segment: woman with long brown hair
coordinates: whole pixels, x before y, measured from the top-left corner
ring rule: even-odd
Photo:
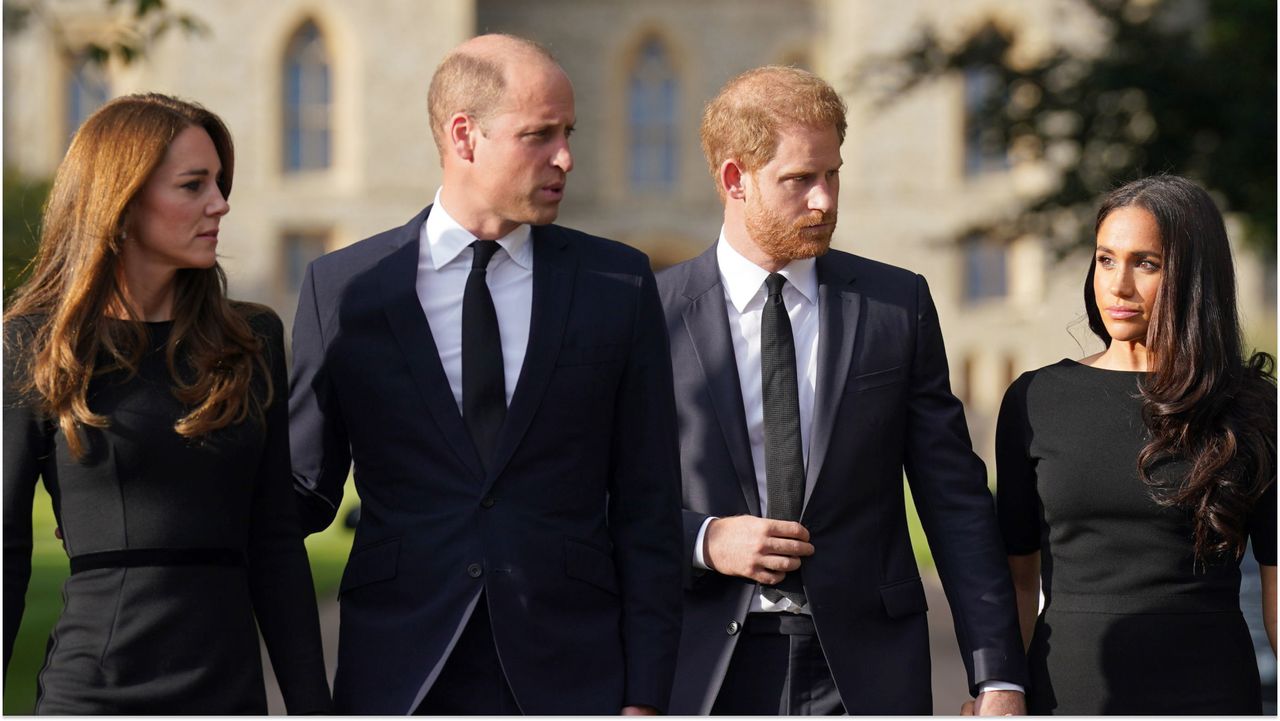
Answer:
[[[4,658],[6,670],[24,607],[31,566],[33,493],[38,477],[49,490],[70,562],[63,613],[52,631],[35,711],[42,714],[266,713],[257,629],[262,630],[289,713],[324,712],[330,708],[313,586],[291,490],[282,323],[268,308],[228,300],[215,248],[233,177],[233,142],[220,118],[197,105],[154,93],[118,98],[94,113],[77,132],[53,181],[31,279],[18,290],[4,316]]]
[[[1243,356],[1236,306],[1234,270],[1223,219],[1207,192],[1183,178],[1162,175],[1131,182],[1106,196],[1096,219],[1096,247],[1083,290],[1090,327],[1107,348],[1078,362],[1068,360],[1022,375],[1009,389],[1001,409],[997,431],[998,510],[1016,590],[1031,679],[1027,699],[1030,713],[1093,714],[1260,714],[1260,681],[1250,637],[1239,608],[1240,562],[1249,541],[1262,568],[1264,621],[1274,652],[1276,596],[1276,392],[1270,355]],[[1045,607],[1038,614],[1041,588]]]

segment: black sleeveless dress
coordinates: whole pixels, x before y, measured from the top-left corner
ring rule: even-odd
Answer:
[[[1137,474],[1136,459],[1148,437],[1137,396],[1140,373],[1104,370],[1067,360],[1020,376],[1006,393],[997,428],[997,510],[1009,555],[1041,552],[1044,604],[1028,653],[1029,672],[1028,711],[1034,714],[1261,714],[1260,682],[1252,642],[1239,606],[1239,563],[1195,564],[1191,520],[1185,512],[1159,506]],[[1274,482],[1255,510],[1249,529],[1255,555],[1260,564],[1276,564],[1276,492]],[[1170,463],[1153,474],[1165,483],[1187,473],[1186,463]]]
[[[186,411],[173,395],[163,349],[172,323],[146,323],[151,348],[132,379],[117,371],[94,379],[88,391],[89,408],[110,418],[109,428],[87,430],[88,454],[73,460],[57,427],[41,418],[14,390],[37,318],[20,318],[6,324],[4,427],[4,657],[6,668],[21,619],[30,570],[32,497],[38,476],[47,484],[73,570],[63,589],[65,608],[51,634],[45,666],[39,675],[37,714],[263,714],[267,713],[258,637],[261,628],[290,714],[330,710],[314,592],[293,498],[287,435],[287,387],[281,321],[273,314],[261,313],[250,320],[269,357],[274,392],[265,427],[251,420],[227,427],[199,441],[184,440],[172,427]]]

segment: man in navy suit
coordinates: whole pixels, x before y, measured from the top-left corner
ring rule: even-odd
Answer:
[[[443,183],[433,203],[402,227],[384,232],[312,262],[303,284],[293,336],[294,372],[290,402],[294,476],[311,532],[331,524],[351,465],[363,508],[340,589],[341,615],[335,705],[340,712],[374,714],[609,714],[662,712],[669,698],[679,631],[681,562],[677,447],[668,346],[653,276],[642,252],[553,224],[573,162],[568,143],[575,121],[572,86],[545,49],[516,37],[487,34],[465,42],[442,60],[429,89],[431,126],[443,164]]]
[[[686,576],[683,628],[671,712],[679,714],[931,714],[927,604],[906,528],[903,484],[904,469],[946,591],[979,714],[1021,712],[1025,671],[1011,585],[982,462],[971,451],[961,403],[952,395],[938,319],[925,280],[917,274],[828,248],[836,224],[845,106],[831,86],[801,69],[773,67],[750,71],[729,82],[706,108],[702,128],[703,147],[725,211],[721,237],[705,254],[658,274],[672,350],[681,448]]]

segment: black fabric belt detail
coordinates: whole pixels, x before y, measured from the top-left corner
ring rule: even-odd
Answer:
[[[101,552],[79,555],[70,559],[70,570],[72,574],[98,569],[167,566],[212,566],[241,567],[245,565],[245,559],[242,551],[232,549],[212,548],[191,548],[179,549],[158,548],[154,549],[127,549]]]
[[[816,629],[811,616],[787,612],[759,612],[748,614],[745,625],[746,633],[761,635],[767,634],[778,635],[816,636]]]
[[[1207,613],[1240,613],[1239,594],[1234,590],[1220,590],[1216,589],[1184,594],[1091,594],[1051,591],[1047,594],[1045,612],[1123,614],[1184,614]]]

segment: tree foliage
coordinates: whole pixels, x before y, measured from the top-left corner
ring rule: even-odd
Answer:
[[[25,280],[29,264],[34,255],[38,243],[42,209],[50,188],[49,181],[28,179],[14,168],[8,167],[4,169],[3,188],[3,294],[6,304],[13,290]]]
[[[45,29],[59,53],[72,67],[84,59],[105,66],[114,56],[127,65],[144,56],[147,48],[172,28],[177,27],[190,36],[208,33],[207,27],[193,15],[173,10],[162,0],[103,0],[105,13],[114,21],[101,24],[99,32],[89,39],[75,38],[67,29],[54,2],[50,0],[3,0],[3,17],[6,34],[26,31],[34,22]]]
[[[990,21],[957,44],[946,42],[935,28],[922,28],[914,41],[894,55],[874,57],[854,71],[855,91],[875,94],[880,103],[889,103],[923,82],[971,68],[994,74],[1006,91],[978,111],[981,122],[989,123],[1018,160],[1044,161],[1057,170],[1058,182],[1050,194],[1030,200],[1015,216],[994,218],[975,230],[1006,239],[1030,232],[1051,239],[1061,252],[1092,240],[1092,220],[1099,197],[1122,182],[1165,171],[1190,177],[1214,192],[1222,207],[1243,219],[1247,242],[1267,258],[1274,259],[1276,230],[1276,4],[1271,0],[1075,0],[1096,18],[1107,39],[1095,54],[1072,53],[1060,47],[1029,61],[1014,49],[1018,34]]]

